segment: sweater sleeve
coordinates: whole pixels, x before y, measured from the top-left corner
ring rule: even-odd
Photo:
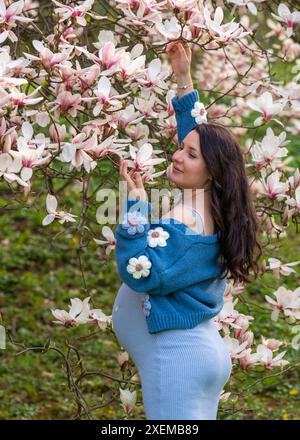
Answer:
[[[179,145],[182,141],[191,130],[197,126],[195,119],[191,114],[191,110],[194,108],[194,104],[199,100],[199,94],[197,90],[193,90],[182,97],[174,96],[171,101],[174,109],[177,125],[177,132]]]
[[[179,239],[171,235],[171,231],[167,232],[160,224],[151,229],[147,217],[151,211],[152,203],[138,200],[126,200],[126,211],[123,217],[122,223],[117,225],[115,231],[116,243],[115,254],[118,271],[120,277],[129,287],[138,292],[150,292],[154,294],[162,295],[170,293],[170,290],[164,291],[162,288],[162,278],[165,271],[177,261],[183,257],[192,245],[190,242],[182,243],[176,247],[176,252],[174,252],[174,243]],[[173,283],[177,280],[170,280],[175,277],[172,274],[169,281]]]

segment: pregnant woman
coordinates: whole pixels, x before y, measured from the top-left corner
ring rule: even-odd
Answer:
[[[250,282],[250,271],[256,276],[258,270],[256,250],[262,252],[256,237],[258,225],[246,174],[242,151],[230,131],[225,127],[207,122],[205,111],[199,101],[198,91],[193,89],[190,71],[191,52],[189,47],[177,41],[168,43],[167,50],[178,85],[177,94],[172,100],[176,118],[179,149],[172,156],[172,165],[168,174],[169,181],[182,191],[189,189],[192,196],[180,198],[172,210],[153,222],[148,220],[153,206],[147,199],[140,173],[127,173],[127,162],[121,159],[120,174],[128,189],[121,223],[116,228],[116,259],[119,275],[123,282],[116,297],[112,312],[113,329],[120,344],[128,353],[137,367],[141,381],[144,408],[147,420],[191,420],[216,419],[220,395],[225,384],[229,380],[232,368],[230,355],[214,321],[214,317],[221,311],[224,303],[223,297],[227,285],[226,277],[236,282]],[[203,197],[201,207],[196,203],[197,189],[201,189]]]

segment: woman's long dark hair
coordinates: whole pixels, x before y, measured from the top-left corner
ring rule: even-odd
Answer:
[[[244,156],[241,148],[235,138],[227,128],[221,125],[210,123],[198,125],[195,129],[199,135],[201,152],[212,179],[211,184],[211,201],[212,215],[217,229],[220,233],[220,242],[222,258],[222,272],[226,271],[224,276],[233,279],[234,283],[238,282],[247,283],[251,281],[250,273],[251,269],[255,278],[259,271],[258,259],[262,254],[261,246],[257,239],[257,233],[259,225],[246,172]]]

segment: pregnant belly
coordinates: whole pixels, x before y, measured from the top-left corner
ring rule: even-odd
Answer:
[[[112,312],[112,323],[114,332],[119,343],[128,353],[131,357],[135,360],[141,352],[145,349],[145,345],[151,336],[148,331],[146,320],[143,310],[143,301],[146,293],[136,292],[123,283],[120,288],[115,299]]]

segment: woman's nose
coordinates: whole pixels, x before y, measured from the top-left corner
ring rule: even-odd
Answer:
[[[181,151],[179,150],[178,150],[173,154],[172,159],[173,160],[175,159],[177,161],[181,161],[181,154],[180,156]]]

